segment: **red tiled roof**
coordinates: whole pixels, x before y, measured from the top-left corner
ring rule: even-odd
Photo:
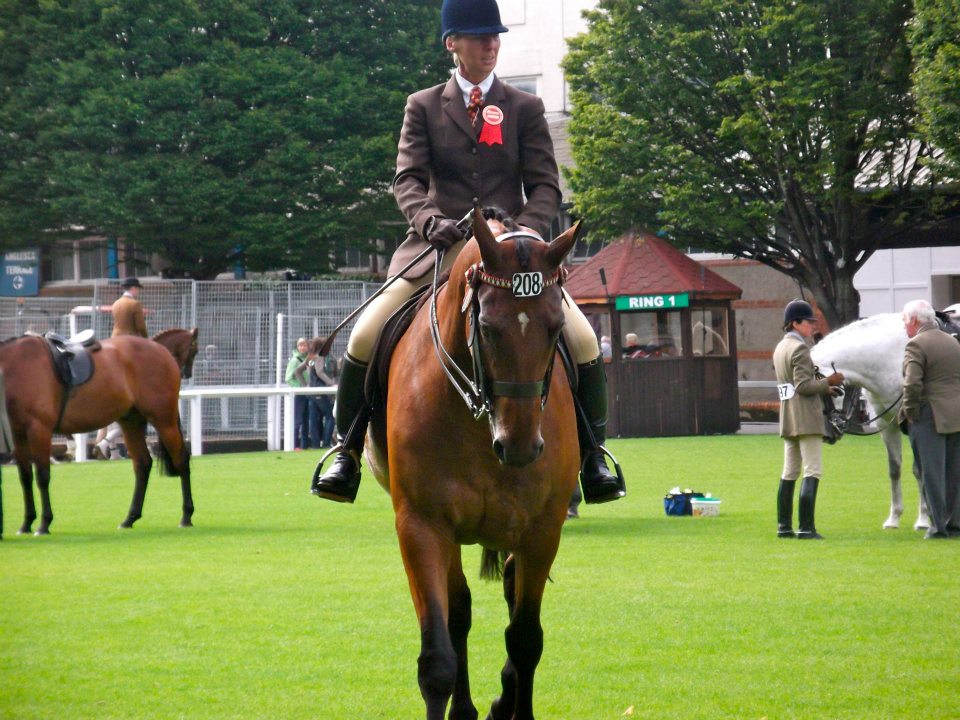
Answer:
[[[743,292],[740,288],[678,250],[662,239],[647,233],[630,233],[602,250],[585,263],[572,271],[564,287],[578,301],[606,301],[607,296],[689,293],[692,299],[738,299]],[[599,271],[603,267],[608,287],[602,285]]]

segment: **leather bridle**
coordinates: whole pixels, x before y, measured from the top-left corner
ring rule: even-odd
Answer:
[[[541,398],[541,410],[547,401],[557,344],[559,336],[555,339],[551,353],[551,360],[541,381],[518,382],[489,378],[484,369],[482,354],[482,345],[479,329],[480,302],[478,288],[483,283],[504,292],[513,291],[515,281],[487,273],[481,261],[470,266],[465,273],[467,286],[461,308],[462,313],[469,311],[468,321],[470,326],[468,339],[472,360],[472,377],[468,376],[459,366],[446,349],[441,341],[437,317],[436,302],[443,251],[438,249],[434,269],[434,283],[430,314],[431,322],[431,334],[438,359],[449,381],[464,401],[475,419],[492,413],[493,399],[497,397],[520,398]],[[552,277],[542,281],[541,291],[555,284],[562,286],[567,271],[561,266]],[[538,236],[523,232],[512,232],[498,237],[498,241],[520,236],[527,237],[538,242],[543,242]]]

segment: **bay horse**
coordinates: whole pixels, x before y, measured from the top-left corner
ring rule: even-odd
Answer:
[[[198,328],[194,327],[191,331],[180,328],[172,328],[161,331],[152,337],[154,341],[164,346],[173,356],[180,370],[181,379],[190,379],[192,375],[193,364],[198,352]]]
[[[574,405],[568,378],[562,370],[551,373],[563,324],[562,262],[576,240],[576,226],[549,243],[534,235],[514,231],[496,238],[476,208],[473,219],[474,236],[457,257],[448,281],[418,312],[396,348],[390,363],[386,408],[373,411],[366,453],[370,467],[392,499],[401,553],[421,631],[418,680],[428,720],[441,720],[450,700],[450,720],[477,719],[470,693],[467,665],[467,638],[471,623],[471,596],[462,565],[460,545],[479,544],[483,547],[482,575],[501,576],[510,619],[505,632],[507,659],[501,674],[502,692],[489,713],[490,720],[532,720],[533,676],[542,653],[541,598],[557,551],[569,501],[578,478],[579,455]]]
[[[862,389],[870,406],[870,417],[876,421],[887,452],[891,497],[890,513],[883,525],[886,529],[898,529],[903,509],[901,478],[902,462],[902,438],[897,419],[902,393],[902,367],[907,337],[900,313],[882,313],[851,323],[828,334],[810,350],[812,358],[823,374],[829,374],[834,370],[844,373],[846,383]],[[922,529],[929,526],[929,518],[921,487],[917,520],[913,529]]]
[[[119,336],[101,341],[99,350],[92,353],[93,373],[86,383],[67,389],[58,379],[50,350],[43,338],[29,335],[0,342],[0,365],[6,381],[6,404],[14,441],[14,454],[24,495],[24,519],[18,534],[30,533],[37,516],[33,492],[33,469],[35,465],[42,510],[35,535],[48,535],[53,516],[49,494],[51,442],[54,432],[68,434],[92,432],[117,420],[121,426],[127,449],[132,460],[136,479],[132,503],[120,528],[130,528],[140,518],[152,463],[145,436],[147,422],[155,427],[159,438],[161,470],[180,477],[183,500],[180,527],[190,527],[194,508],[191,491],[189,459],[180,424],[179,409],[180,371],[172,354],[157,342],[136,336]]]

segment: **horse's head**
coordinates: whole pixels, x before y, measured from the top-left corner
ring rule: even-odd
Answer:
[[[177,360],[181,367],[181,378],[188,379],[192,377],[193,364],[198,353],[198,328],[194,327],[188,334],[189,339],[185,344],[185,351],[182,362],[178,356]]]
[[[181,372],[181,378],[188,379],[192,377],[192,370],[195,358],[198,352],[198,328],[194,328],[190,331],[178,328],[165,330],[154,336],[153,340],[164,346],[173,356]]]
[[[540,428],[541,412],[547,396],[557,344],[564,322],[562,283],[564,275],[562,263],[575,241],[579,224],[548,243],[528,231],[505,232],[496,237],[477,209],[474,214],[473,232],[482,258],[467,269],[463,311],[472,313],[468,329],[476,379],[487,402],[494,452],[505,465],[523,466],[535,461],[544,449]]]

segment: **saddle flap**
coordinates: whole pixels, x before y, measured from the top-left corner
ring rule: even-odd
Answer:
[[[421,287],[391,315],[382,328],[374,345],[364,387],[364,393],[368,404],[374,408],[384,405],[386,400],[390,363],[394,349],[412,322],[423,300],[429,296],[433,286],[428,284]]]
[[[93,359],[91,353],[100,349],[99,341],[95,339],[91,330],[89,333],[81,333],[76,336],[81,342],[72,342],[53,332],[46,333],[42,336],[45,341],[49,350],[57,379],[67,388],[75,387],[83,384],[91,379],[94,369]]]

